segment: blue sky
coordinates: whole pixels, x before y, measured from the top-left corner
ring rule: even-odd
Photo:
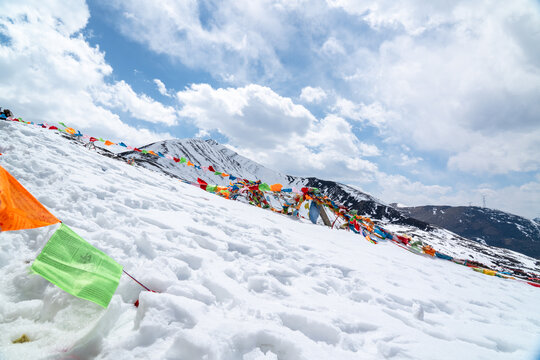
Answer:
[[[510,2],[480,1],[435,2],[374,0],[204,1],[81,1],[29,0],[0,4],[0,96],[2,104],[24,118],[39,121],[60,118],[87,133],[141,145],[161,139],[193,137],[214,138],[246,156],[269,167],[288,174],[326,178],[352,184],[385,201],[413,205],[431,204],[480,205],[484,194],[489,206],[532,218],[540,215],[540,38],[540,6],[538,1],[518,0]]]

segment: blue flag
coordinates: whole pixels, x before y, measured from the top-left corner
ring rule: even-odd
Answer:
[[[312,223],[315,224],[317,223],[317,220],[320,214],[320,213],[319,209],[314,201],[312,201],[309,210],[309,217]]]

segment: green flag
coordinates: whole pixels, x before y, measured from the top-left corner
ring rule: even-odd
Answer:
[[[259,190],[262,191],[271,191],[271,190],[270,186],[266,183],[263,183],[259,184]]]
[[[211,192],[216,192],[217,188],[217,186],[213,185],[209,185],[206,187],[206,191]]]
[[[146,150],[142,150],[143,155],[144,154],[148,154],[148,151]]]
[[[118,285],[123,268],[111,258],[88,243],[67,226],[61,223],[60,228],[54,233],[32,265],[31,270],[72,295],[91,301],[105,308],[107,307]]]
[[[59,122],[59,124],[63,126],[63,127],[67,127],[63,122]]]
[[[220,175],[223,173],[219,172],[216,171],[214,174],[216,175]]]
[[[181,157],[180,162],[181,163],[186,163],[187,161],[185,157]]]

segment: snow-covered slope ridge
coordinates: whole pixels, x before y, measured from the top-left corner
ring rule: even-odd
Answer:
[[[414,255],[389,243],[373,245],[351,233],[327,229],[215,196],[166,176],[100,156],[47,130],[0,122],[0,164],[9,171],[54,214],[96,247],[106,252],[146,285],[161,293],[148,293],[128,278],[123,278],[110,306],[105,311],[95,304],[71,296],[38,276],[29,274],[28,267],[56,228],[52,227],[0,234],[0,359],[364,359],[456,359],[533,359],[540,351],[540,314],[537,310],[540,294],[536,288],[513,281],[486,276],[448,262]],[[31,341],[19,345],[10,342],[26,333]],[[141,304],[137,309],[132,305],[138,298]]]

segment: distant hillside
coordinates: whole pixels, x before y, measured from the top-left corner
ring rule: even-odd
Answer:
[[[540,259],[540,223],[522,217],[497,210],[479,207],[451,206],[419,206],[417,207],[403,207],[398,209],[404,214],[428,223],[445,228],[464,237],[493,246],[506,248]]]

